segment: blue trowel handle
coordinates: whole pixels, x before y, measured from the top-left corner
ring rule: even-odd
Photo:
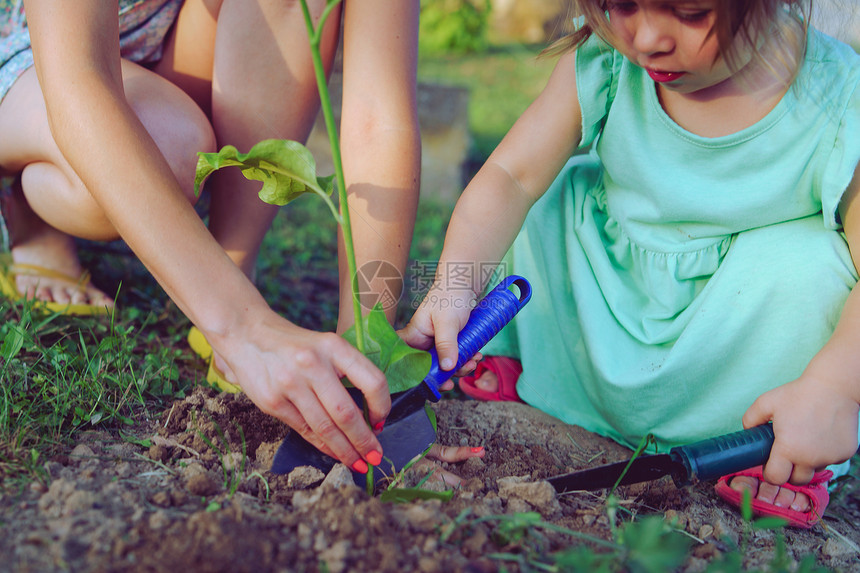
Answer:
[[[709,480],[764,464],[768,460],[774,439],[773,427],[769,424],[764,424],[759,426],[687,445],[674,448],[670,451],[671,455],[685,466],[687,476],[673,476],[677,484],[682,485],[692,482]]]
[[[446,371],[440,368],[435,348],[430,351],[432,361],[430,370],[424,381],[437,400],[441,397],[439,388],[446,381],[506,325],[528,301],[531,296],[531,287],[528,281],[521,276],[511,275],[503,280],[479,302],[471,312],[470,317],[458,336],[458,346],[459,354],[457,364],[453,369]],[[518,289],[519,295],[511,291],[512,285]]]

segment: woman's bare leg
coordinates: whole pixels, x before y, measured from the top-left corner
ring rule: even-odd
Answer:
[[[6,173],[20,173],[20,184],[4,207],[4,216],[8,221],[13,244],[12,255],[15,262],[39,265],[76,278],[82,273],[71,236],[97,240],[117,239],[116,231],[60,153],[51,135],[44,103],[34,69],[30,69],[15,83],[0,105],[0,131],[5,135],[0,142],[0,166]],[[212,148],[214,144],[211,128],[203,113],[183,92],[147,70],[128,62],[122,62],[128,100],[165,155],[193,202],[193,179],[196,156],[188,150]],[[48,301],[111,304],[105,294],[91,286],[81,293],[67,282],[19,275],[18,291]]]
[[[276,0],[188,0],[167,44],[165,56],[153,70],[184,88],[205,109],[211,104],[211,115],[219,146],[229,144],[246,153],[255,143],[268,138],[288,139],[304,142],[309,134],[318,110],[318,96],[304,21],[299,3]],[[210,230],[228,254],[248,276],[252,275],[260,245],[277,211],[276,207],[263,203],[258,197],[259,183],[246,181],[238,169],[228,169],[213,175],[210,214]],[[322,44],[323,60],[331,65],[337,45],[340,18],[335,13],[330,18]],[[311,12],[319,15],[325,2],[311,0]],[[204,86],[207,80],[211,86],[211,100],[207,101]],[[213,41],[211,54],[200,48]]]
[[[304,19],[298,2],[263,0],[253,3],[243,0],[224,0],[219,21],[213,93],[213,124],[218,138],[246,149],[262,139],[275,138],[305,142],[313,126],[320,104]],[[278,209],[262,203],[254,192],[250,200],[234,191],[243,178],[236,169],[214,183],[211,219],[213,234],[246,273],[252,273],[263,237]],[[329,19],[321,44],[322,59],[329,67],[334,60],[339,33],[339,19],[337,11]],[[319,15],[326,2],[313,0],[309,3],[312,14]],[[250,9],[248,4],[257,4],[256,8]]]

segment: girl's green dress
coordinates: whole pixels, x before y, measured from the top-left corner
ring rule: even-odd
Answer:
[[[572,157],[543,198],[535,205],[508,256],[504,271],[523,275],[533,284],[533,298],[507,329],[488,345],[483,354],[520,357],[524,370],[516,389],[526,402],[561,419],[635,447],[648,432],[656,437],[660,449],[741,429],[741,416],[759,394],[797,378],[832,333],[846,298],[858,278],[838,220],[837,207],[860,159],[860,57],[847,46],[816,31],[810,31],[807,55],[794,85],[767,117],[740,132],[717,138],[698,137],[677,125],[661,108],[654,84],[643,71],[594,36],[579,50],[576,58],[579,99],[583,118],[583,147],[591,151]]]

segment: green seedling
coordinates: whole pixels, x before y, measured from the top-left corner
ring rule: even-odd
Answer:
[[[120,429],[119,434],[120,438],[126,442],[132,444],[137,445],[144,448],[148,448],[152,446],[152,441],[148,438],[138,438],[132,435],[124,433]]]
[[[446,502],[452,499],[454,492],[453,490],[441,491],[442,492],[423,489],[418,487],[414,488],[398,488],[384,491],[380,496],[380,500],[384,502],[399,503],[405,503],[413,501],[417,499],[424,500],[430,500],[437,499]]]
[[[227,456],[233,453],[230,443],[219,424],[213,420],[211,420],[219,439],[220,445],[217,445],[204,434],[198,427],[197,434],[203,441],[215,454],[218,458],[222,470],[223,482],[224,488],[229,492],[229,496],[232,497],[241,485],[247,459],[246,454],[246,443],[243,430],[241,426],[233,420],[232,422],[238,433],[241,444],[240,462],[237,466],[233,461],[227,462]]]
[[[612,497],[631,466],[636,459],[641,456],[647,446],[652,443],[656,445],[656,440],[652,433],[644,435],[624,469],[609,492],[609,496]]]
[[[305,194],[315,195],[324,201],[342,230],[347,264],[351,285],[354,326],[343,336],[384,372],[392,392],[402,391],[418,384],[429,371],[431,362],[429,353],[411,348],[402,341],[388,322],[379,304],[363,316],[359,295],[358,278],[352,230],[347,200],[347,193],[336,126],[320,50],[322,30],[329,15],[341,5],[341,0],[328,0],[318,24],[314,26],[306,1],[301,0],[311,51],[322,111],[330,143],[335,174],[323,177],[317,174],[316,163],[310,151],[299,142],[284,140],[267,140],[257,143],[246,153],[241,153],[233,146],[226,146],[216,153],[200,153],[195,181],[195,192],[199,193],[203,181],[213,172],[225,167],[238,167],[247,179],[262,182],[259,197],[265,202],[283,206]],[[336,187],[340,209],[335,206],[330,197]]]
[[[423,452],[411,460],[401,469],[391,476],[385,490],[380,495],[381,501],[386,501],[400,503],[414,499],[440,499],[448,502],[453,496],[453,490],[442,492],[420,489],[432,476],[433,470],[427,473],[414,488],[402,488],[398,486],[403,482],[407,472],[419,461],[427,456],[432,448],[432,445]],[[437,420],[435,412],[428,403],[423,406],[434,430],[437,430]],[[368,494],[372,496],[374,489],[373,470],[368,472],[367,486],[366,490]],[[387,461],[393,466],[391,460]]]
[[[269,502],[270,494],[270,488],[268,482],[264,476],[258,471],[254,471],[249,475],[247,479],[249,480],[252,478],[258,478],[262,483],[266,491],[265,500]]]

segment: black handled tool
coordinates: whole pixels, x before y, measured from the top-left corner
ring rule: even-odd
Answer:
[[[674,448],[665,454],[644,455],[635,459],[553,477],[547,480],[560,493],[583,490],[593,490],[613,487],[621,477],[619,485],[626,485],[658,479],[667,475],[671,476],[676,486],[680,487],[698,481],[706,481],[763,464],[769,456],[775,438],[770,423],[752,428]]]

